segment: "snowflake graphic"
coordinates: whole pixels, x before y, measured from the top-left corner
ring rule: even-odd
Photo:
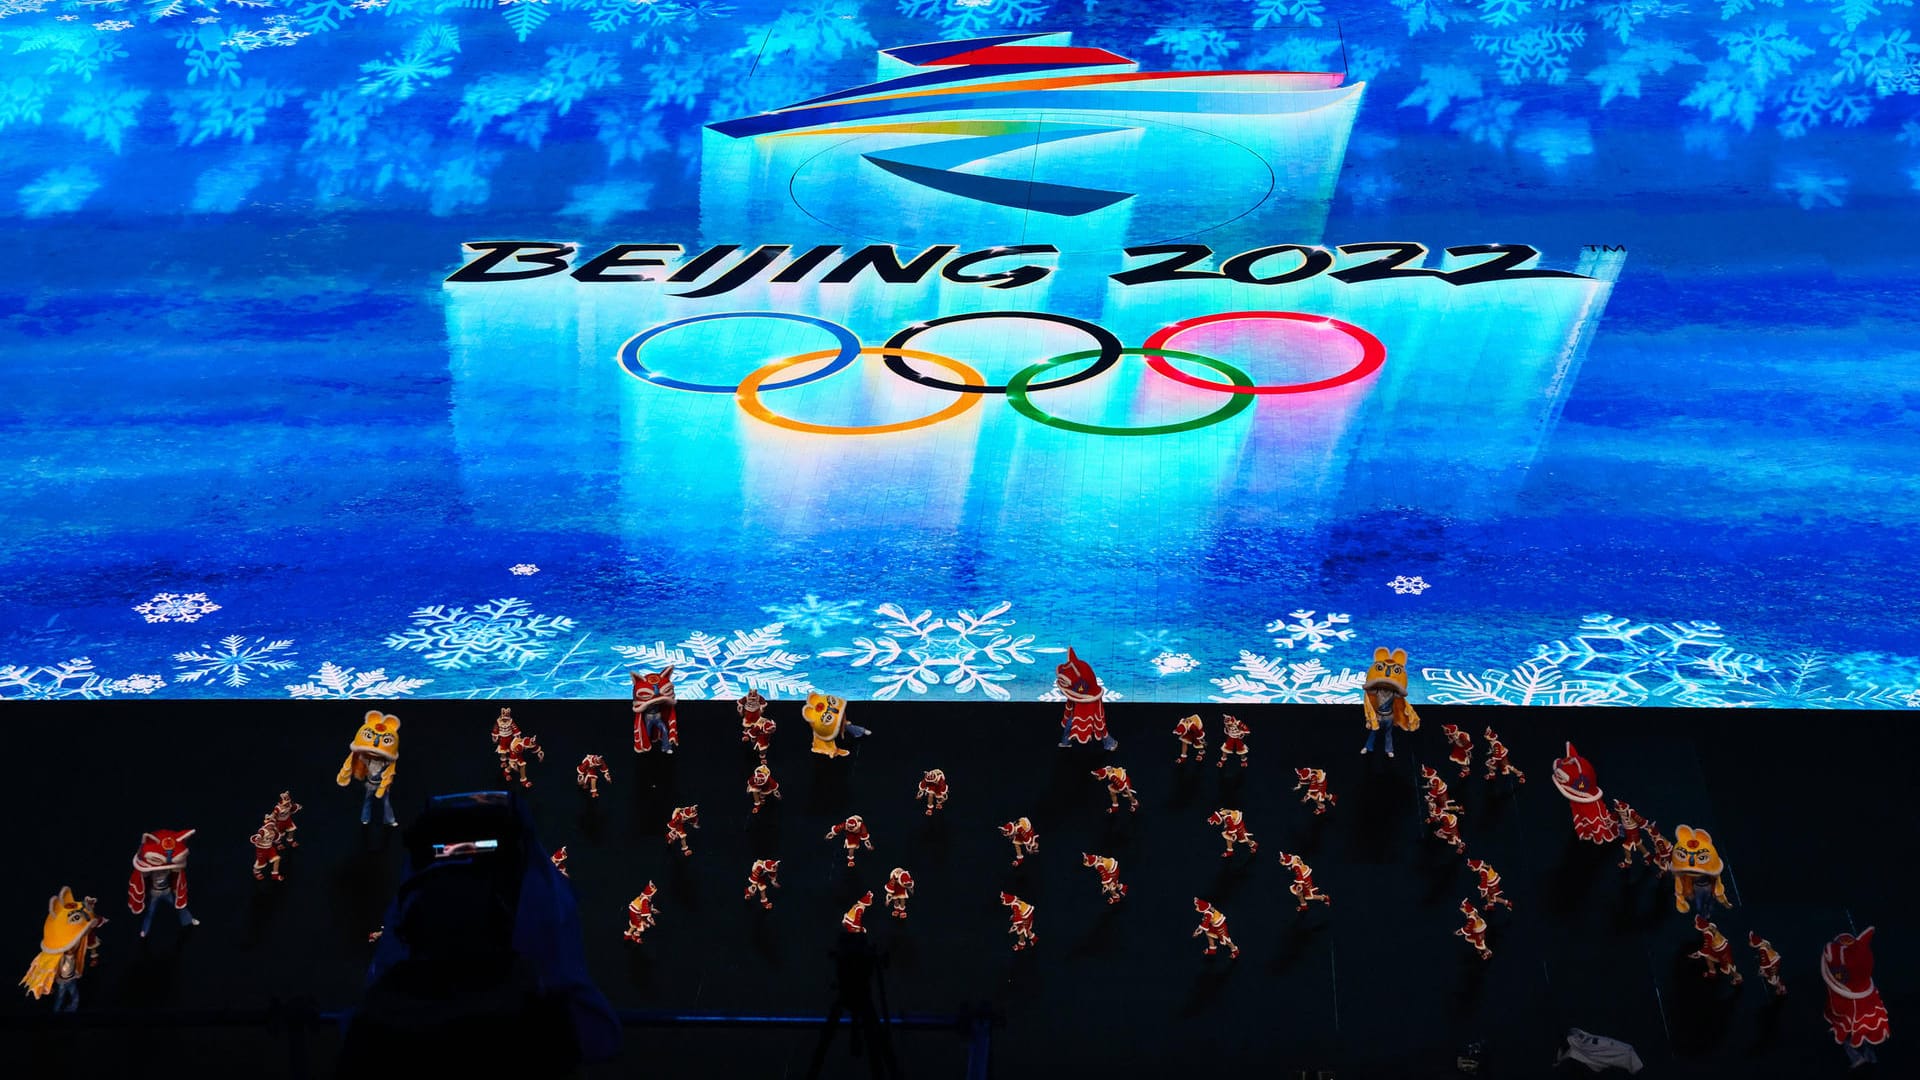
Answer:
[[[474,699],[592,698],[618,696],[624,693],[632,665],[624,660],[602,659],[609,655],[587,645],[592,635],[584,634],[571,642],[557,658],[525,662],[508,669],[497,669],[493,681],[459,690],[440,693],[432,696]]]
[[[292,653],[278,655],[293,645],[292,639],[268,640],[257,636],[250,641],[243,635],[230,635],[220,639],[219,647],[203,644],[200,651],[175,652],[173,658],[179,666],[176,673],[178,683],[221,683],[232,688],[244,687],[257,675],[269,671],[281,671],[293,667]]]
[[[1850,182],[1843,176],[1821,169],[1802,167],[1795,167],[1787,170],[1781,179],[1773,185],[1775,190],[1795,199],[1802,210],[1811,210],[1825,206],[1838,207],[1843,205]]]
[[[1329,671],[1317,657],[1302,663],[1290,663],[1262,656],[1243,650],[1233,669],[1243,674],[1209,680],[1223,692],[1210,697],[1212,701],[1244,703],[1334,703],[1358,701],[1365,674],[1342,668],[1338,673]]]
[[[265,30],[241,30],[221,42],[223,47],[247,52],[269,47],[292,47],[301,39],[310,36],[310,32],[292,30],[283,25],[269,25]]]
[[[291,698],[326,699],[385,698],[406,695],[434,680],[389,676],[383,668],[360,671],[324,660],[318,672],[308,676],[308,682],[284,686]]]
[[[1158,654],[1178,651],[1178,646],[1184,644],[1184,637],[1169,629],[1139,630],[1129,635],[1122,647],[1135,651],[1136,656],[1146,657]]]
[[[1726,644],[1721,626],[1708,621],[1640,622],[1603,613],[1584,616],[1575,635],[1535,647],[1535,658],[1577,676],[1581,681],[1611,685],[1631,704],[1662,703],[1698,691],[1705,680],[1737,680],[1768,669],[1767,661],[1757,655],[1737,651]]]
[[[97,671],[91,658],[82,656],[45,666],[0,665],[0,700],[49,700],[72,699],[94,700],[124,693],[147,695],[167,685],[161,675],[137,674],[120,679],[108,679]]]
[[[820,651],[821,657],[852,657],[850,667],[872,666],[878,673],[869,679],[880,686],[874,697],[889,700],[904,688],[923,695],[933,686],[944,684],[960,695],[979,689],[992,699],[1009,700],[1010,692],[1000,685],[1017,677],[1010,665],[1034,663],[1032,653],[1065,653],[1065,648],[1033,648],[1034,635],[1015,635],[1008,631],[1015,621],[1004,617],[1013,604],[1004,600],[980,615],[965,609],[950,618],[936,617],[930,609],[910,617],[900,605],[887,602],[874,610],[885,619],[874,623],[880,635],[856,638],[852,646]]]
[[[1047,0],[898,0],[897,8],[901,14],[911,17],[937,18],[942,33],[954,39],[973,37],[993,28],[1030,26],[1046,16],[1048,5]]]
[[[106,32],[120,32],[131,29],[134,25],[131,21],[123,20],[104,20],[92,24],[94,29]]]
[[[56,21],[67,22],[79,21],[79,16],[75,15],[62,15],[56,17]],[[218,21],[216,19],[211,21]]]
[[[0,19],[22,14],[33,14],[42,12],[52,0],[0,0]]]
[[[1533,79],[1543,80],[1551,85],[1561,85],[1568,78],[1571,53],[1585,42],[1586,30],[1582,24],[1554,22],[1530,27],[1518,33],[1502,35],[1476,34],[1469,39],[1476,50],[1493,56],[1502,83],[1517,84]]]
[[[1407,594],[1420,595],[1431,586],[1421,576],[1409,577],[1401,575],[1386,584],[1397,594]]]
[[[813,637],[820,637],[829,630],[839,626],[860,624],[865,621],[863,600],[823,601],[817,595],[809,593],[796,603],[763,605],[760,609],[785,626]]]
[[[1162,677],[1192,672],[1198,668],[1199,663],[1191,654],[1183,653],[1162,652],[1148,661]]]
[[[536,565],[529,563],[520,563],[509,567],[509,572],[514,575],[519,576],[530,576],[540,572],[540,568]]]
[[[1853,685],[1865,688],[1876,687],[1881,681],[1902,685],[1920,685],[1920,657],[1874,652],[1856,652],[1834,659],[1830,665]]]
[[[1909,709],[1920,709],[1920,688],[1917,688],[1905,697],[1903,701],[1903,707]]]
[[[1535,706],[1620,705],[1633,703],[1629,691],[1616,683],[1600,680],[1568,679],[1555,661],[1536,657],[1505,671],[1490,669],[1475,673],[1436,668],[1422,669],[1422,674],[1432,688],[1426,700],[1441,704],[1495,704]]]
[[[1255,28],[1264,28],[1270,25],[1284,25],[1289,22],[1306,24],[1315,27],[1322,26],[1326,9],[1322,0],[1254,0]]]
[[[480,664],[515,664],[544,657],[549,649],[542,642],[573,630],[573,619],[535,614],[528,602],[510,596],[478,604],[470,611],[436,605],[418,609],[410,615],[414,628],[386,637],[388,648],[423,653],[431,665],[449,670]]]
[[[1864,689],[1850,689],[1832,683],[1831,664],[1825,655],[1815,652],[1802,652],[1789,655],[1783,663],[1747,672],[1681,693],[1673,700],[1686,707],[1752,707],[1809,709],[1850,709],[1892,706],[1902,695],[1903,690],[1870,686]]]
[[[178,594],[163,592],[157,594],[149,600],[134,606],[133,610],[142,615],[148,623],[180,622],[185,623],[195,622],[205,615],[221,609],[220,605],[211,602],[205,593]]]
[[[1273,640],[1276,647],[1290,649],[1304,642],[1308,652],[1330,652],[1334,643],[1347,641],[1355,637],[1355,631],[1335,628],[1351,621],[1348,614],[1329,612],[1324,620],[1315,621],[1315,612],[1310,610],[1295,610],[1287,616],[1295,621],[1289,624],[1284,618],[1268,623],[1264,630],[1277,636]]]
[[[612,649],[631,663],[654,671],[672,665],[677,695],[683,698],[735,698],[752,689],[775,695],[797,695],[814,689],[806,672],[792,671],[809,654],[788,652],[778,647],[788,643],[781,635],[784,624],[772,623],[751,631],[734,630],[731,640],[696,631],[671,649],[662,641],[649,646],[616,645]]]

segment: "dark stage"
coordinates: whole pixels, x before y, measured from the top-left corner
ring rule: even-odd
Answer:
[[[1430,708],[1394,759],[1362,755],[1358,707],[1231,707],[1252,726],[1250,768],[1216,768],[1220,705],[1202,709],[1210,730],[1207,764],[1175,767],[1177,705],[1110,707],[1119,750],[1057,749],[1059,706],[855,703],[851,717],[875,732],[840,762],[811,755],[796,702],[776,702],[772,768],[786,798],[751,816],[744,784],[753,763],[730,702],[683,703],[679,753],[635,756],[625,701],[517,703],[514,717],[548,749],[529,796],[544,844],[568,846],[595,979],[619,1010],[816,1014],[830,1004],[831,948],[847,904],[903,865],[919,883],[906,922],[869,912],[873,941],[891,955],[884,988],[893,1013],[952,1013],[987,1002],[1005,1018],[991,1050],[994,1076],[1151,1075],[1179,1068],[1201,1076],[1445,1077],[1467,1043],[1485,1043],[1484,1076],[1548,1076],[1558,1036],[1571,1026],[1633,1043],[1653,1076],[1823,1077],[1847,1073],[1821,1017],[1818,948],[1840,930],[1879,925],[1879,979],[1897,1032],[1909,1016],[1914,951],[1905,873],[1919,847],[1906,784],[1915,732],[1876,717],[1838,713]],[[101,899],[103,964],[83,981],[82,1013],[128,1020],[112,1027],[36,1026],[47,1004],[14,1000],[0,1029],[12,1063],[41,1060],[69,1076],[117,1075],[132,1060],[167,1061],[195,1075],[288,1076],[287,1031],[265,1028],[145,1029],[128,1013],[263,1009],[272,1001],[351,1006],[401,865],[399,837],[357,825],[360,794],[332,783],[366,703],[220,702],[9,704],[6,727],[17,735],[12,838],[15,879],[3,902],[17,964],[24,969],[47,897],[63,884]],[[1671,885],[1645,868],[1617,871],[1618,848],[1576,843],[1549,767],[1569,737],[1593,763],[1608,796],[1627,799],[1668,833],[1681,822],[1711,830],[1727,860],[1733,911],[1718,917],[1747,979],[1739,990],[1700,977],[1691,919],[1674,912]],[[1418,765],[1443,765],[1440,724],[1498,728],[1529,782],[1514,789],[1442,770],[1463,806],[1468,854],[1493,862],[1517,910],[1490,914],[1493,960],[1482,963],[1454,932],[1474,878],[1422,822]],[[404,822],[427,795],[500,786],[488,734],[497,703],[400,701],[385,707],[404,722],[395,803]],[[587,1075],[775,1076],[804,1074],[815,1031],[628,1028],[623,1059]],[[128,860],[143,829],[192,827],[191,906],[204,925],[181,934],[163,913],[145,944],[124,904]],[[248,836],[283,787],[305,806],[284,886],[252,880]],[[914,1030],[893,1038],[907,1076],[962,1076],[968,1045],[957,1032]],[[1241,957],[1202,957],[1192,897],[1212,899],[1229,917]],[[1301,853],[1334,903],[1296,914],[1276,851]],[[649,879],[659,882],[659,924],[642,947],[622,941],[626,904]],[[826,829],[852,812],[865,815],[877,846],[849,871]],[[1295,766],[1326,767],[1339,805],[1318,820],[1292,791]],[[1749,928],[1781,948],[1789,996],[1775,1001],[1754,974]],[[1210,812],[1241,808],[1261,850],[1224,861]],[[1113,816],[1092,769],[1109,762],[1128,767],[1143,804]],[[1037,948],[1011,952],[1002,889],[1037,904]],[[752,859],[780,858],[782,885],[771,912],[741,897]],[[606,754],[615,780],[596,803],[575,788],[572,767],[588,751]],[[1040,852],[1017,869],[996,825],[1024,814],[1040,832]],[[1110,908],[1081,852],[1117,856],[1130,896]],[[702,808],[690,858],[663,842],[669,809],[690,802]],[[913,797],[922,770],[945,768],[953,798],[931,819]],[[832,1048],[827,1075],[866,1076],[843,1031]],[[305,1046],[313,1075],[327,1075],[338,1039],[321,1030]],[[1904,1075],[1899,1041],[1883,1047],[1880,1076]]]

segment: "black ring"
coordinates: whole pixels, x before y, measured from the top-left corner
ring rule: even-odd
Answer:
[[[981,319],[1020,318],[1051,322],[1076,329],[1084,333],[1098,345],[1098,358],[1085,371],[1044,382],[1035,382],[1026,389],[1030,392],[1066,387],[1097,377],[1117,364],[1124,348],[1117,336],[1103,326],[1081,319],[1047,312],[992,310],[951,314],[916,323],[898,332],[882,346],[882,350],[904,348],[920,333],[946,324]],[[909,367],[905,357],[883,353],[886,367],[898,376],[930,388],[965,394],[1005,394],[1007,386],[981,386],[952,382],[922,374]]]

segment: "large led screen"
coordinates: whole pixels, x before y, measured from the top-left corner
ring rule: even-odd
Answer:
[[[1071,647],[1122,701],[1353,701],[1376,646],[1406,649],[1416,702],[1526,704],[1920,708],[1920,589],[1913,574],[1920,408],[1913,297],[1919,295],[1920,57],[1909,5],[1822,0],[1143,3],[1136,0],[356,0],[0,0],[0,396],[0,697],[621,697],[631,671],[673,666],[681,696],[1042,699]]]

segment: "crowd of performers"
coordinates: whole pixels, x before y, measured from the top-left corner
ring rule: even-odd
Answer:
[[[1593,765],[1569,741],[1551,767],[1551,782],[1568,803],[1574,837],[1589,844],[1618,846],[1623,871],[1639,864],[1672,881],[1674,908],[1693,919],[1702,978],[1744,982],[1733,942],[1715,921],[1734,910],[1726,888],[1726,867],[1709,830],[1676,823],[1672,840],[1624,799],[1606,799]],[[1832,1035],[1855,1065],[1870,1063],[1889,1033],[1887,1014],[1873,979],[1873,928],[1837,935],[1821,952],[1820,967]],[[50,899],[39,952],[21,983],[32,997],[52,996],[56,1012],[77,1009],[81,979],[99,962],[101,917],[95,900],[63,888]],[[1420,765],[1420,785],[1430,834],[1462,858],[1477,893],[1459,901],[1462,924],[1455,932],[1481,961],[1493,958],[1489,914],[1514,910],[1498,871],[1483,857],[1469,857],[1461,823],[1466,814],[1439,768]],[[189,909],[187,861],[194,828],[144,832],[133,857],[126,904],[147,937],[156,911],[171,904],[182,927],[200,925]],[[388,796],[397,775],[400,720],[391,714],[367,711],[335,780],[340,787],[362,786],[361,825],[398,825]],[[1366,739],[1359,753],[1394,755],[1394,732],[1414,733],[1422,721],[1407,697],[1406,653],[1377,648],[1362,687]],[[1119,747],[1107,728],[1103,687],[1090,666],[1071,651],[1056,670],[1056,691],[1065,704],[1060,745]],[[680,743],[672,669],[632,675],[633,750],[672,754]],[[783,797],[766,758],[778,727],[763,696],[752,690],[736,702],[742,741],[757,758],[745,786],[753,815]],[[251,837],[254,878],[283,883],[286,853],[299,845],[294,817],[302,808],[283,790]],[[533,788],[532,766],[545,760],[545,750],[503,707],[488,732],[503,782]],[[870,733],[848,722],[846,700],[813,692],[801,708],[814,753],[835,759],[850,754],[844,743]],[[1225,913],[1210,899],[1194,897],[1195,937],[1204,939],[1204,955],[1240,956]],[[1480,781],[1512,787],[1527,781],[1493,727],[1479,733]],[[1205,819],[1224,840],[1223,860],[1260,851],[1241,808],[1221,806]],[[1299,853],[1278,852],[1298,912],[1333,903]],[[838,842],[849,870],[876,847],[872,827],[857,813],[830,827],[824,839]],[[1036,905],[1004,890],[1000,895],[1014,952],[1038,947]],[[1109,764],[1091,771],[1106,797],[1108,814],[1139,812],[1140,799],[1125,767]],[[1758,979],[1776,996],[1787,995],[1780,952],[1755,929],[1745,937]],[[1301,802],[1323,816],[1339,805],[1326,768],[1306,766],[1293,769]],[[1222,717],[1216,767],[1249,767],[1251,727],[1231,715]],[[662,915],[650,880],[628,904],[625,939],[640,945]],[[1475,774],[1475,735],[1448,723],[1442,727],[1447,765],[1459,782]],[[743,898],[772,910],[782,860],[758,859],[748,868]],[[1180,763],[1208,761],[1208,733],[1202,717],[1190,714],[1172,728]],[[1120,904],[1129,894],[1116,858],[1082,851],[1107,905]],[[1039,854],[1039,832],[1028,817],[1019,817],[998,826],[1017,867]],[[879,890],[890,917],[906,920],[917,883],[909,870],[895,866]],[[666,844],[691,858],[699,806],[673,807],[664,830]],[[929,817],[944,810],[951,794],[945,771],[934,767],[923,773],[913,797]],[[603,755],[587,754],[575,768],[576,787],[592,800],[614,781]],[[867,934],[866,913],[877,897],[869,889],[840,918],[843,933]],[[565,877],[569,855],[564,845],[551,854],[553,869]]]

